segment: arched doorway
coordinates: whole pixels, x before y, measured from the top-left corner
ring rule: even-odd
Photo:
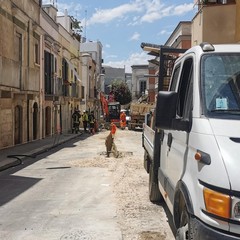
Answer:
[[[46,107],[45,112],[45,135],[47,136],[51,135],[51,109],[50,107]]]
[[[34,103],[33,108],[33,140],[36,140],[37,139],[38,129],[38,104],[36,103]]]
[[[18,144],[22,143],[22,107],[18,105],[15,107],[14,114],[14,143],[15,145]]]

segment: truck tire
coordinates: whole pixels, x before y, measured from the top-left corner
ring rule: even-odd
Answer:
[[[196,239],[197,233],[198,232],[197,227],[196,220],[190,216],[189,215],[185,206],[181,214],[180,222],[180,226],[177,230],[176,235],[176,240],[192,240]]]
[[[155,176],[154,175],[154,170],[152,162],[150,165],[149,172],[149,200],[154,203],[160,202],[164,199],[163,198],[161,194],[159,189],[158,182],[155,178],[157,177]]]

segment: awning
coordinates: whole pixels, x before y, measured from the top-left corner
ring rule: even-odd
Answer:
[[[70,68],[73,72],[73,73],[77,80],[81,83],[82,82],[80,78],[80,77],[75,69],[75,67],[69,60],[65,58],[65,59],[67,62]]]

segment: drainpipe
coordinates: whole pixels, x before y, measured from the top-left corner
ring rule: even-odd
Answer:
[[[39,49],[40,55],[40,72],[39,89],[39,109],[40,113],[39,124],[39,135],[40,139],[42,139],[44,135],[43,131],[44,127],[43,126],[43,113],[44,105],[43,107],[44,97],[43,81],[44,73],[43,75],[44,68],[44,64],[43,49],[44,37],[41,33],[40,38],[40,51]]]
[[[29,134],[29,101],[31,100],[27,100],[27,141],[28,143],[30,139]]]
[[[27,34],[28,34],[27,41],[27,67],[28,75],[27,77],[29,82],[29,76],[30,60],[30,21],[28,21]],[[30,116],[29,112],[30,108],[30,101],[27,95],[27,140],[29,143],[30,139],[30,129],[29,131],[30,125],[29,127],[30,121]],[[22,82],[21,85],[21,90],[23,86],[22,87]]]
[[[63,126],[62,121],[62,106],[60,103],[60,110],[59,108],[60,112],[60,130],[59,134],[62,134],[62,130]],[[59,131],[59,130],[58,129],[58,131]]]

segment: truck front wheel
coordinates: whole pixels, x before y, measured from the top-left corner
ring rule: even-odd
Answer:
[[[160,192],[158,184],[157,176],[154,175],[154,168],[152,163],[150,164],[149,173],[149,198],[151,202],[159,202],[163,200],[163,198]]]
[[[184,207],[183,212],[182,210],[180,221],[180,225],[178,229],[177,230],[176,236],[176,240],[190,240],[197,239],[193,236],[197,236],[197,227],[196,220],[190,216],[189,215],[187,211],[186,207]]]

